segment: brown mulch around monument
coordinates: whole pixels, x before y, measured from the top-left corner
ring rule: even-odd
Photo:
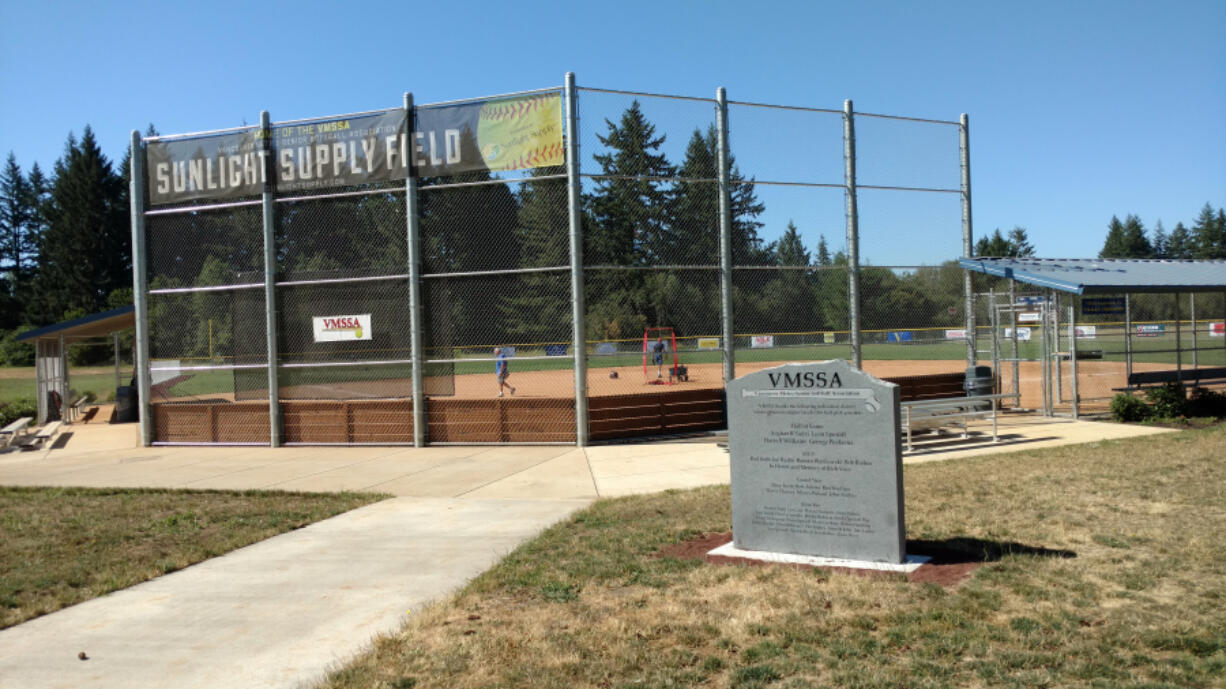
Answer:
[[[907,554],[928,556],[933,559],[906,576],[911,583],[932,583],[946,588],[956,586],[968,578],[974,570],[989,560],[989,558],[978,558],[961,551],[941,547],[935,544],[923,544],[919,545],[908,543]],[[683,559],[696,559],[717,565],[808,567],[810,565],[769,563],[759,560],[735,557],[709,555],[709,551],[732,541],[732,532],[702,534],[695,538],[668,546],[658,551],[655,556]],[[883,577],[898,576],[893,573],[849,568],[827,567],[851,574],[872,577]]]

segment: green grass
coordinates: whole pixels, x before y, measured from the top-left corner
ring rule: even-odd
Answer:
[[[337,689],[368,687],[886,687],[1222,687],[1226,669],[1226,557],[1220,538],[1226,524],[1226,425],[1209,429],[908,467],[905,472],[908,537],[980,556],[992,553],[970,579],[955,587],[908,583],[903,576],[861,577],[835,571],[713,565],[652,555],[665,545],[730,528],[728,488],[718,487],[601,501],[517,549],[450,599],[415,614],[402,632],[377,640],[370,651],[332,674],[322,685]]]
[[[32,488],[0,487],[0,629],[168,573],[235,549],[381,499],[379,495],[346,493],[334,494],[251,491],[244,492],[137,489]]]

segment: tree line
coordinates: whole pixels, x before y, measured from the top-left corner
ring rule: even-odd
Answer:
[[[132,303],[131,252],[128,191],[129,155],[116,167],[101,151],[92,130],[86,125],[79,139],[70,132],[61,155],[47,175],[36,162],[25,173],[11,152],[0,170],[0,335],[0,363],[23,366],[32,363],[32,348],[15,343],[15,335],[35,327]]]
[[[1161,220],[1157,221],[1152,231],[1147,230],[1138,216],[1128,213],[1122,222],[1116,215],[1111,218],[1103,246],[1099,253],[1099,258],[1211,259],[1226,259],[1226,210],[1220,208],[1216,210],[1207,202],[1189,228],[1179,221],[1168,234]]]

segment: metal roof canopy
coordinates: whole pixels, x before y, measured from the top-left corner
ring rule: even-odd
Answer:
[[[1226,260],[1109,259],[963,258],[958,259],[960,267],[972,271],[1073,294],[1226,292]]]
[[[28,331],[17,336],[18,341],[46,339],[59,339],[62,335],[66,341],[86,339],[108,335],[114,332],[133,328],[135,324],[134,305],[129,305],[120,308],[93,314]]]

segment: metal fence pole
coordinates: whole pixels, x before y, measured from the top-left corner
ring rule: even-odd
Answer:
[[[852,365],[859,369],[862,365],[862,356],[860,322],[859,255],[858,215],[856,183],[856,164],[853,101],[845,99],[844,116],[845,194],[848,273],[848,302]]]
[[[580,164],[578,125],[577,92],[574,72],[567,72],[565,78],[565,96],[566,142],[572,307],[572,346],[574,358],[574,381],[576,432],[576,443],[580,448],[589,444],[589,424],[585,319],[581,201]]]
[[[423,323],[421,307],[419,205],[417,194],[417,178],[411,156],[405,186],[406,199],[405,204],[406,218],[409,304],[413,419],[413,439],[415,447],[423,447],[426,443],[427,420],[425,406],[424,382],[422,376],[424,354],[422,344]],[[405,92],[403,105],[406,119],[406,136],[411,138],[415,122],[413,93]]]
[[[151,445],[154,438],[149,365],[149,333],[148,326],[146,228],[144,202],[145,155],[140,132],[134,129],[131,134],[130,179],[129,195],[131,215],[134,313],[135,318],[134,359],[138,387],[137,391],[141,442],[143,446]]]
[[[1069,319],[1068,329],[1069,339],[1069,357],[1070,365],[1072,417],[1076,420],[1079,416],[1079,403],[1078,370],[1076,335],[1076,297],[1070,297],[1068,309]]]
[[[264,255],[265,303],[267,351],[270,436],[270,446],[275,447],[282,445],[281,422],[277,363],[278,339],[277,329],[275,280],[276,271],[274,173],[273,156],[267,155],[266,160],[267,179],[262,196]],[[269,111],[261,111],[261,128],[266,151],[271,147],[271,125]]]
[[[1127,381],[1131,378],[1133,370],[1132,341],[1131,304],[1130,293],[1125,293],[1125,352],[1126,374],[1126,385],[1132,385]]]
[[[1047,293],[1045,290],[1040,306],[1040,346],[1042,403],[1044,416],[1052,416],[1051,391],[1051,358],[1048,350],[1049,344],[1048,332],[1049,322],[1048,311],[1050,307]]]
[[[1177,378],[1182,385],[1183,379],[1181,341],[1180,314],[1179,293],[1174,293],[1174,321],[1176,356]]]
[[[963,256],[971,257],[973,253],[973,239],[969,142],[969,121],[967,113],[963,113],[960,117],[959,132],[960,138],[961,197],[963,248]],[[976,342],[977,338],[975,313],[973,309],[972,272],[966,269],[964,277],[965,309],[965,329],[968,335],[966,355],[968,368],[974,366],[977,361]]]
[[[1061,311],[1060,302],[1060,295],[1056,293],[1054,305],[1052,309],[1053,325],[1052,351],[1053,353],[1055,385],[1055,403],[1064,403],[1063,374],[1063,368],[1061,355],[1060,328],[1059,320]]]
[[[1013,391],[1016,396],[1015,401],[1016,407],[1021,407],[1020,380],[1020,353],[1018,329],[1016,314],[1016,282],[1010,278],[1009,287],[1009,310],[1011,327],[1012,355],[1013,360],[1012,375]]]
[[[718,87],[716,94],[717,109],[719,209],[720,236],[719,240],[720,256],[721,312],[723,349],[723,378],[725,383],[732,381],[735,377],[735,367],[733,338],[732,273],[732,224],[730,194],[729,144],[728,113],[726,91],[724,87]]]
[[[1192,366],[1194,370],[1199,368],[1198,346],[1197,333],[1197,322],[1195,298],[1195,293],[1189,293],[1190,313],[1190,321],[1192,325]]]

